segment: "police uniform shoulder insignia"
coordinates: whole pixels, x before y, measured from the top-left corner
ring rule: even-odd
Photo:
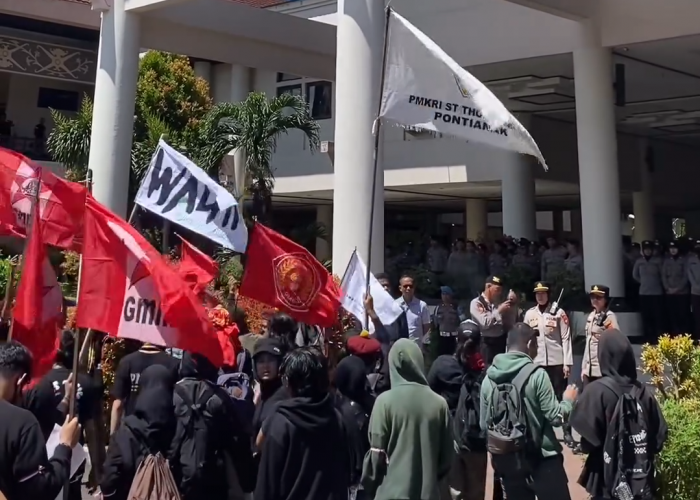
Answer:
[[[612,328],[612,321],[610,319],[606,319],[604,323],[604,327],[605,329],[609,329]]]
[[[479,300],[477,303],[477,309],[480,313],[484,313],[485,312],[485,308],[481,302]]]
[[[564,324],[568,326],[569,324],[569,320],[568,316],[564,311],[560,309],[561,313],[561,319]]]

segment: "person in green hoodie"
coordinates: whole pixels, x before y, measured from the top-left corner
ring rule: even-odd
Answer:
[[[439,498],[439,483],[450,472],[454,450],[450,413],[445,399],[431,390],[424,375],[424,360],[420,349],[412,340],[400,339],[391,347],[388,358],[390,373],[391,389],[377,397],[370,419],[369,428],[370,451],[365,456],[361,481],[367,497],[376,500],[433,500]]]
[[[520,469],[511,468],[507,455],[491,455],[495,471],[500,476],[505,496],[511,500],[570,500],[568,481],[563,462],[562,447],[555,434],[554,428],[562,425],[578,395],[578,389],[571,384],[564,393],[560,404],[545,370],[537,368],[529,377],[523,386],[522,401],[525,407],[528,427],[527,439],[537,451],[528,460],[531,473],[526,474]],[[495,356],[493,363],[488,369],[481,388],[481,400],[480,425],[486,432],[493,428],[494,412],[491,403],[493,394],[500,384],[512,383],[520,371],[532,363],[537,354],[537,332],[524,323],[517,323],[508,333],[506,353]]]

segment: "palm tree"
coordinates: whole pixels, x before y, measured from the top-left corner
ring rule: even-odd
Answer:
[[[283,94],[268,100],[264,93],[253,92],[241,103],[221,103],[214,106],[206,116],[195,147],[189,152],[192,160],[211,174],[219,172],[219,168],[228,154],[235,150],[244,151],[245,165],[236,165],[237,170],[242,171],[242,175],[235,175],[237,182],[242,182],[242,188],[238,187],[242,196],[252,195],[254,204],[254,215],[264,215],[269,209],[274,183],[274,172],[270,162],[276,147],[278,137],[292,130],[300,130],[306,135],[313,153],[320,147],[319,125],[311,116],[307,105],[303,98],[289,94]]]
[[[73,118],[52,109],[50,110],[54,125],[47,141],[47,147],[54,160],[63,164],[66,168],[66,177],[73,181],[83,181],[86,177],[90,146],[93,106],[91,98],[86,94],[77,113]]]

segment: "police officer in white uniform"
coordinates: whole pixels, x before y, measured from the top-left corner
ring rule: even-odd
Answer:
[[[525,314],[523,322],[538,332],[538,345],[537,356],[533,361],[547,372],[558,399],[561,400],[563,394],[566,389],[573,364],[572,346],[569,320],[567,314],[556,303],[552,303],[550,296],[551,286],[548,282],[541,281],[534,284],[534,291],[537,305],[528,310]],[[564,425],[564,438],[567,445],[573,448],[575,443],[572,435],[570,426]]]
[[[589,294],[593,310],[588,316],[585,329],[586,337],[586,343],[582,366],[582,381],[584,390],[589,383],[601,377],[601,372],[598,357],[598,346],[600,338],[606,330],[615,329],[620,329],[615,313],[609,310],[610,291],[608,286],[600,285],[593,285]]]

